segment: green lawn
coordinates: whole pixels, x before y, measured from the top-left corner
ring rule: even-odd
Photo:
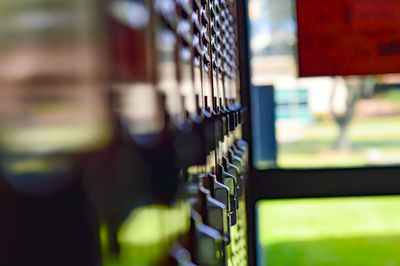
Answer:
[[[258,207],[259,213],[259,239],[264,252],[265,265],[270,266],[286,265],[305,266],[321,265],[328,266],[338,265],[387,266],[400,265],[400,197],[393,197],[384,196],[380,197],[368,197],[324,199],[274,200],[260,202]]]
[[[328,122],[316,124],[310,126],[302,129],[297,129],[292,133],[298,135],[298,140],[291,142],[280,142],[278,148],[278,166],[286,168],[291,168],[300,167],[304,168],[325,167],[338,167],[357,166],[372,165],[395,164],[400,163],[400,117],[390,117],[386,118],[379,118],[364,120],[353,121],[348,132],[348,137],[351,144],[351,149],[344,151],[336,151],[332,149],[334,143],[338,133],[338,127],[332,122]],[[277,134],[286,134],[281,129]]]

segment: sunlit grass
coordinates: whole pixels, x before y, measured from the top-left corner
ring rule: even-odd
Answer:
[[[398,249],[400,245],[400,197],[383,197],[339,198],[327,199],[272,200],[260,202],[258,207],[259,223],[258,234],[264,253],[265,260],[267,266],[284,265],[297,265],[301,266],[320,265],[363,265],[367,266],[400,265],[400,253]]]

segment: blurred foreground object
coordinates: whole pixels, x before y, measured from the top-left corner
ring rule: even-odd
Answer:
[[[7,191],[14,196],[23,214],[11,216],[10,221],[23,221],[12,229],[19,234],[11,250],[32,255],[18,260],[17,265],[220,265],[247,265],[246,234],[245,182],[247,173],[248,144],[242,139],[242,124],[245,119],[245,108],[240,104],[239,69],[235,12],[235,1],[139,0],[105,0],[101,9],[96,0],[63,1],[39,0],[30,2],[0,4],[0,15],[4,22],[0,29],[0,163],[6,186],[11,185],[17,192],[7,187]]]
[[[106,79],[105,50],[101,13],[97,1],[93,0],[54,1],[48,0],[25,1],[1,1],[0,6],[0,15],[2,22],[0,29],[0,125],[1,163],[5,176],[14,188],[23,192],[45,194],[63,186],[68,181],[66,175],[71,165],[70,156],[97,148],[107,140],[107,114],[105,98]]]
[[[100,261],[96,215],[81,184],[83,169],[86,165],[88,153],[105,145],[109,136],[108,105],[106,101],[107,71],[105,61],[104,21],[99,4],[96,0],[21,0],[0,2],[0,114],[0,212],[4,214],[0,226],[0,265],[98,265]]]

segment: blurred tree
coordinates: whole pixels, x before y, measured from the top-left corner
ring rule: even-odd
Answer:
[[[271,55],[280,54],[289,55],[293,54],[295,41],[295,30],[296,26],[295,19],[295,13],[293,0],[249,0],[249,12],[251,23],[251,33],[253,52],[259,55]]]
[[[268,15],[270,23],[271,30],[274,31],[278,31],[286,28],[285,26],[288,24],[292,24],[294,21],[294,4],[292,0],[269,0],[265,1],[267,4],[264,9],[264,13],[266,11]]]
[[[332,147],[337,150],[345,150],[351,148],[347,136],[349,127],[354,116],[355,111],[357,102],[362,98],[368,98],[373,96],[375,89],[376,81],[376,77],[372,76],[362,76],[358,77],[334,77],[334,79],[330,101],[330,109],[331,115],[333,119],[339,127],[339,133],[337,138]],[[339,85],[339,79],[343,79],[346,88],[345,107],[343,111],[339,112],[335,109],[333,104],[335,97],[338,92]]]

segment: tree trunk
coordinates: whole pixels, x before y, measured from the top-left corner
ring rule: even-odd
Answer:
[[[339,134],[337,139],[334,144],[333,148],[336,150],[346,150],[350,148],[350,145],[347,136],[347,132],[350,124],[350,120],[348,120],[338,123],[339,129]]]
[[[347,80],[344,81],[346,85],[347,93],[346,105],[344,113],[340,114],[336,113],[333,107],[333,102],[335,95],[337,91],[337,77],[335,80],[332,91],[331,98],[331,114],[334,120],[339,128],[339,132],[337,140],[334,142],[333,149],[338,150],[345,150],[351,148],[347,136],[348,129],[353,118],[357,101],[361,98],[361,91],[363,90],[365,79],[363,76],[358,84],[353,85],[349,84]]]

